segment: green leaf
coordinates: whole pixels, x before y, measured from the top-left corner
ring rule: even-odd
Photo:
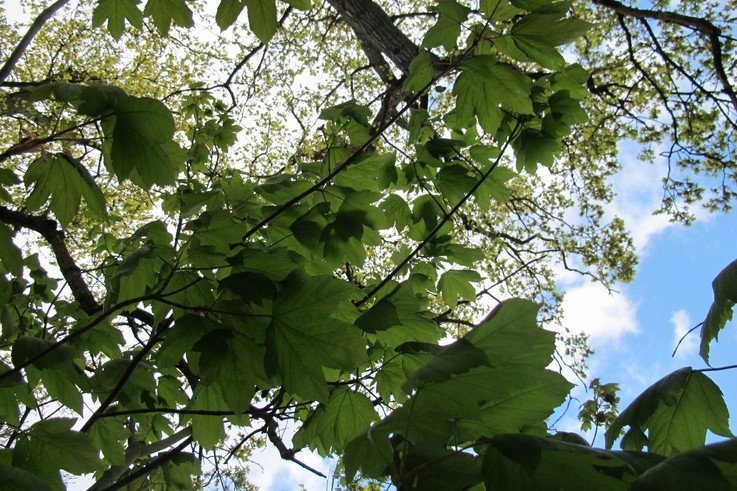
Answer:
[[[23,263],[22,256],[20,251],[13,241],[13,231],[10,227],[3,223],[0,223],[0,260],[4,268],[11,273],[15,275],[20,276]]]
[[[342,451],[346,444],[365,431],[378,416],[369,398],[363,394],[355,392],[345,387],[340,387],[331,393],[330,397],[326,404],[319,406],[302,428],[298,431],[293,440],[295,447],[307,446],[322,449],[325,455],[331,450],[338,452]]]
[[[261,42],[266,43],[272,38],[278,25],[277,16],[276,4],[275,0],[245,0],[248,11],[249,26],[252,32],[258,37]]]
[[[283,0],[285,1],[289,4],[295,8],[302,10],[307,10],[311,9],[312,5],[312,1],[310,0]]]
[[[531,80],[511,65],[498,62],[495,58],[489,55],[477,55],[466,62],[463,67],[463,71],[456,81],[453,90],[457,100],[457,115],[460,120],[467,124],[475,115],[478,119],[480,125],[488,133],[495,133],[501,122],[501,112],[500,107],[521,114],[534,114],[531,97]]]
[[[223,416],[206,414],[192,416],[192,435],[194,440],[206,449],[211,449],[220,441],[225,438],[225,432],[223,424]],[[213,385],[206,385],[202,384],[197,387],[193,401],[189,409],[196,411],[222,411],[226,409],[226,404],[218,387]]]
[[[110,156],[112,169],[119,179],[127,178],[135,171],[144,186],[149,187],[155,184],[165,186],[173,183],[178,173],[177,147],[173,140],[174,121],[170,112],[160,100],[150,98],[122,97],[118,99],[112,131],[109,127],[111,123],[103,126],[107,135],[112,137]]]
[[[521,10],[514,6],[507,0],[480,0],[480,7],[481,9],[488,19],[502,21],[510,19],[515,15],[519,14]]]
[[[470,270],[451,270],[443,273],[438,283],[438,289],[442,294],[444,301],[453,309],[457,304],[459,299],[471,300],[475,300],[476,296],[476,292],[475,287],[470,283],[480,282],[482,279],[478,272]]]
[[[705,489],[717,491],[725,491],[737,489],[737,439],[730,440],[693,449],[673,456],[647,470],[635,481],[630,489],[634,491],[664,491],[678,489]]]
[[[8,491],[26,491],[30,490],[39,491],[52,491],[52,487],[32,473],[24,469],[1,463],[0,464],[0,489]]]
[[[449,345],[443,347],[430,361],[415,372],[408,379],[404,387],[406,392],[410,393],[412,388],[424,382],[442,382],[448,380],[453,375],[459,374],[481,365],[488,365],[489,361],[484,351],[475,346],[466,339],[462,338]]]
[[[658,463],[663,458],[653,455],[607,451],[591,448],[587,446],[521,434],[509,434],[492,437],[483,458],[484,481],[488,489],[510,490],[525,489],[551,490],[566,489],[626,490],[642,471]]]
[[[400,232],[411,223],[411,211],[406,201],[400,196],[396,194],[390,194],[380,205],[389,223],[394,225],[399,232]]]
[[[737,259],[722,270],[712,282],[712,287],[714,296],[714,300],[709,310],[701,330],[700,356],[708,363],[709,359],[709,345],[712,340],[718,339],[718,333],[732,317],[734,304],[737,303]]]
[[[88,172],[79,162],[64,154],[54,154],[47,157],[41,157],[33,161],[29,166],[24,177],[24,181],[27,186],[33,185],[33,189],[27,201],[27,206],[32,210],[39,209],[51,195],[51,209],[63,227],[67,225],[77,215],[83,195],[90,210],[100,218],[106,218],[105,199],[101,191]]]
[[[555,348],[555,334],[540,328],[537,324],[536,319],[540,305],[526,300],[513,299],[503,302],[497,306],[484,321],[465,336],[467,340],[485,351],[492,366],[498,366],[502,364],[521,364],[544,368],[551,362],[553,352]]]
[[[36,357],[48,349],[53,345],[52,341],[31,336],[19,336],[16,340],[13,345],[11,357],[13,364],[17,367]],[[42,369],[52,369],[71,364],[74,356],[74,352],[68,344],[60,346],[44,355],[40,358],[33,362],[33,366]]]
[[[449,52],[453,51],[456,47],[456,41],[460,34],[462,24],[467,19],[470,9],[454,0],[440,0],[435,8],[438,13],[438,22],[427,31],[423,40],[422,46],[426,47],[443,46]]]
[[[409,73],[404,83],[402,90],[409,93],[417,93],[421,91],[426,90],[433,79],[435,75],[435,70],[432,64],[432,58],[428,51],[423,50],[411,61],[409,68]]]
[[[639,450],[646,444],[650,452],[668,456],[704,445],[707,429],[718,435],[732,437],[729,427],[729,414],[721,392],[717,386],[704,374],[687,367],[670,374],[649,387],[624,410],[606,432],[606,447],[610,448],[625,426],[630,426],[621,444],[624,450]],[[644,438],[644,430],[648,430],[648,437]]]
[[[168,35],[169,29],[172,24],[184,27],[192,27],[194,24],[192,11],[187,4],[185,0],[148,0],[144,11],[144,15],[152,17],[154,24],[160,33],[164,36]]]
[[[98,470],[100,466],[97,448],[93,445],[92,440],[88,435],[70,430],[76,420],[55,418],[41,421],[33,425],[20,439],[13,453],[13,465],[27,470],[41,476],[54,475],[61,469],[76,475],[80,475]]]
[[[512,193],[510,187],[505,183],[518,175],[514,171],[505,167],[497,166],[477,189],[474,195],[476,199],[476,203],[480,206],[482,210],[487,210],[490,208],[492,199],[499,203],[506,203],[510,198]]]
[[[215,17],[217,25],[221,30],[225,30],[235,22],[245,6],[245,1],[239,0],[221,0],[218,6]]]
[[[125,420],[121,417],[106,417],[98,419],[90,429],[89,434],[93,442],[102,452],[107,462],[111,465],[125,465],[125,443],[127,438],[131,436],[130,430],[126,428]]]
[[[274,298],[273,319],[269,328],[266,358],[266,364],[269,374],[278,374],[282,379],[285,389],[289,392],[306,398],[324,401],[328,399],[328,390],[321,366],[349,370],[354,368],[366,358],[364,343],[359,330],[352,325],[353,319],[349,322],[338,314],[347,307],[354,311],[350,301],[354,293],[354,287],[348,283],[326,276],[309,277],[295,271],[283,282],[283,290]]]
[[[566,62],[555,47],[572,42],[590,29],[591,25],[583,20],[571,18],[561,19],[559,13],[548,13],[543,6],[542,8],[525,16],[518,22],[513,25],[510,35],[517,49],[532,60],[547,68],[554,69],[562,69]],[[564,1],[560,5],[567,5]]]
[[[438,446],[426,446],[418,445],[411,448],[403,465],[408,469],[406,473],[407,479],[412,484],[407,488],[427,491],[458,489],[479,489],[474,486],[482,481],[481,462],[477,456]]]
[[[193,350],[200,352],[199,363],[199,372],[203,384],[216,384],[220,387],[224,399],[230,408],[238,415],[245,413],[248,409],[252,398],[255,393],[256,376],[257,368],[263,366],[263,351],[259,350],[253,342],[241,334],[226,330],[220,329],[209,333],[194,345]]]
[[[555,156],[560,150],[561,143],[560,139],[552,136],[540,131],[531,129],[524,129],[517,138],[512,141],[512,145],[517,161],[517,167],[518,171],[524,168],[531,174],[535,172],[538,164],[549,166],[553,163]]]
[[[137,6],[140,0],[99,0],[93,11],[92,20],[93,27],[98,27],[102,25],[107,21],[107,27],[110,34],[116,39],[120,39],[125,29],[125,21],[127,20],[130,25],[136,28],[140,29],[142,25],[143,14]]]

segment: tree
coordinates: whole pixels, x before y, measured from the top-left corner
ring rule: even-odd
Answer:
[[[199,6],[183,1],[137,3],[114,0],[79,5],[72,16],[54,23],[52,17],[68,0],[43,8],[0,67],[7,148],[0,156],[4,206],[0,207],[1,318],[0,414],[3,424],[0,482],[11,489],[63,488],[62,473],[95,473],[97,490],[133,487],[191,488],[204,472],[224,486],[243,484],[243,475],[225,466],[248,455],[249,444],[261,436],[297,465],[296,450],[306,447],[343,457],[346,483],[357,475],[393,482],[399,489],[568,486],[572,477],[595,488],[651,485],[673,466],[720,485],[733,477],[735,440],[704,447],[706,429],[731,438],[722,395],[702,370],[682,369],[654,385],[608,426],[608,447],[627,425],[622,452],[583,447],[570,435],[549,436],[545,420],[567,396],[572,384],[550,367],[556,335],[537,326],[555,320],[554,264],[583,272],[605,283],[632,277],[635,259],[623,222],[615,218],[604,228],[602,203],[619,130],[644,142],[669,142],[679,163],[726,177],[713,206],[728,207],[732,175],[730,126],[735,108],[729,60],[731,40],[709,16],[635,9],[615,2],[596,2],[597,10],[540,0],[379,4],[372,1],[223,0],[213,18],[225,35],[202,40],[184,28],[210,25]],[[736,298],[732,265],[715,282],[715,304],[705,324],[703,355],[729,316]],[[700,183],[672,177],[664,209],[685,220],[677,205],[698,201]],[[619,28],[627,49],[607,54],[600,39]],[[682,27],[709,42],[703,52],[677,43]],[[590,69],[567,63],[560,49],[584,36],[576,49]],[[642,62],[642,35],[655,40],[655,62]],[[22,238],[50,250],[51,263],[23,247]],[[558,217],[578,203],[583,219],[570,223]],[[299,428],[291,443],[282,440],[281,429],[289,422]],[[670,126],[651,123],[658,109],[671,117]],[[496,307],[481,323],[470,320],[490,303]],[[585,343],[569,337],[569,345],[585,354]],[[595,27],[585,20],[613,14]],[[510,296],[549,300],[541,305]],[[340,49],[349,39],[361,49]],[[439,345],[448,333],[458,339]],[[25,138],[12,144],[15,130]]]

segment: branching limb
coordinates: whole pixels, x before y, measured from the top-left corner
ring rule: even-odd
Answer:
[[[272,418],[268,423],[266,432],[270,442],[277,448],[282,459],[291,461],[299,465],[305,469],[323,478],[327,478],[327,476],[321,472],[298,460],[295,456],[297,449],[288,449],[277,433],[278,425]]]
[[[29,215],[0,206],[0,221],[12,226],[25,228],[35,231],[45,239],[51,247],[63,276],[70,288],[75,299],[79,304],[81,309],[90,315],[98,312],[101,308],[82,276],[82,272],[72,257],[67,247],[63,232],[59,230],[56,221],[44,217]]]
[[[627,6],[616,0],[593,0],[593,3],[614,11],[617,15],[640,19],[651,19],[666,23],[680,25],[694,30],[702,34],[708,40],[715,72],[722,86],[722,90],[729,98],[736,111],[737,109],[737,94],[731,84],[726,73],[723,62],[723,52],[721,40],[722,33],[721,29],[705,18],[695,17],[664,10],[646,10]]]
[[[10,74],[36,35],[46,22],[50,20],[57,11],[67,4],[70,0],[58,0],[40,13],[4,64],[0,69],[0,83],[4,82]]]

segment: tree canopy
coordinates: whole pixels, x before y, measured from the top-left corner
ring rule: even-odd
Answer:
[[[660,380],[617,415],[617,385],[592,382],[595,400],[581,409],[582,423],[606,428],[606,449],[590,448],[580,436],[549,429],[547,419],[567,398],[573,385],[561,372],[583,376],[588,349],[585,337],[561,329],[556,274],[567,269],[608,285],[633,278],[636,254],[623,219],[605,213],[613,194],[607,179],[619,171],[618,146],[627,139],[641,144],[643,164],[664,157],[669,167],[660,212],[689,223],[695,206],[728,211],[734,194],[735,96],[731,2],[631,5],[612,0],[580,2],[542,0],[420,1],[324,0],[224,0],[213,4],[181,0],[61,0],[29,7],[34,21],[24,26],[0,16],[5,41],[0,54],[0,299],[0,483],[4,489],[63,489],[66,475],[94,475],[94,489],[187,489],[213,483],[221,488],[249,487],[244,469],[254,445],[273,445],[283,458],[314,471],[295,455],[303,447],[341,458],[340,486],[352,489],[390,482],[398,489],[677,489],[697,484],[717,490],[737,487],[737,448],[721,392],[704,369],[683,368]],[[714,280],[714,303],[702,325],[703,360],[737,303],[737,269],[733,262]],[[705,447],[707,431],[728,439]]]

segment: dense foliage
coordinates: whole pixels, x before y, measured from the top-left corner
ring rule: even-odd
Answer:
[[[0,156],[0,299],[0,483],[4,489],[63,489],[65,474],[94,474],[94,489],[188,489],[216,479],[219,487],[248,487],[242,466],[254,444],[273,444],[284,458],[306,467],[295,455],[302,447],[341,457],[344,487],[391,481],[398,489],[672,489],[697,485],[723,490],[737,486],[737,449],[721,392],[703,369],[683,368],[654,384],[617,417],[615,385],[591,383],[599,403],[581,410],[582,420],[606,426],[606,450],[590,448],[578,435],[551,432],[545,422],[573,388],[553,360],[582,374],[586,340],[545,330],[557,321],[555,268],[582,272],[606,284],[633,276],[635,256],[623,222],[604,211],[620,133],[649,144],[669,143],[672,164],[719,177],[722,183],[707,205],[727,209],[731,198],[733,118],[737,103],[729,81],[731,38],[708,19],[665,11],[642,11],[611,0],[595,0],[601,10],[546,0],[404,2],[276,0],[222,0],[214,11],[215,32],[205,8],[183,0],[99,0],[52,19],[68,0],[42,8],[25,36],[11,34],[0,73],[4,150]],[[702,329],[702,357],[727,321],[737,300],[737,267],[732,263],[714,282],[715,300]],[[678,219],[691,219],[679,206],[702,200],[704,181],[668,175],[664,207]],[[709,42],[706,52],[656,43],[659,60],[642,62],[642,35],[676,40],[681,27]],[[628,41],[621,50],[607,50],[604,37],[616,27],[606,15],[613,15]],[[704,447],[707,431],[731,439]],[[569,61],[573,42],[587,68]],[[556,339],[563,339],[572,357],[556,353]],[[290,443],[282,438],[285,426],[297,429]],[[669,114],[670,125],[656,121],[659,110]],[[631,28],[632,18],[643,24],[643,33]],[[576,205],[580,217],[563,218]],[[473,315],[493,309],[480,323]],[[610,450],[622,433],[621,451]],[[655,32],[647,20],[663,23]]]

